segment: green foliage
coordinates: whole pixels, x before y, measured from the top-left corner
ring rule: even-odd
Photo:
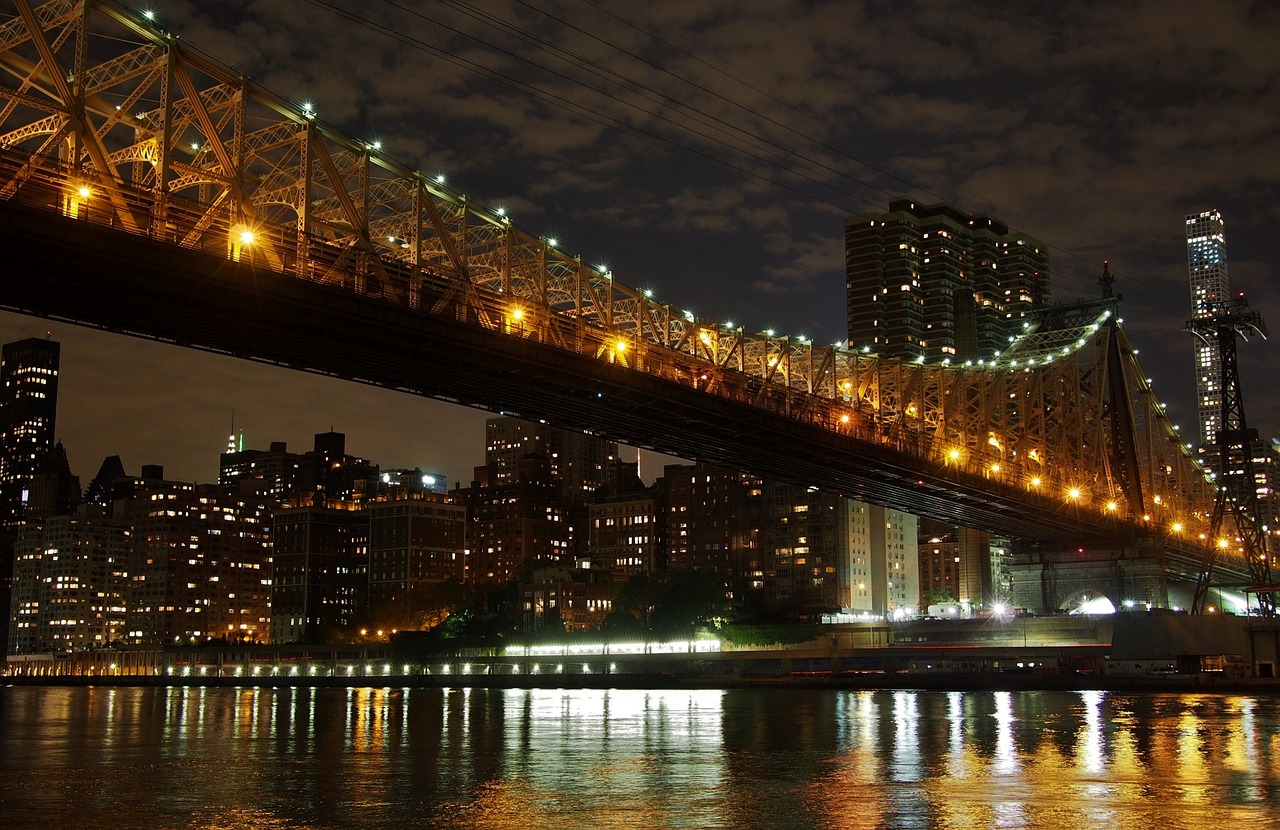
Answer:
[[[419,585],[394,600],[374,609],[360,627],[370,631],[420,631],[431,630],[443,624],[450,616],[463,607],[465,595],[463,587],[457,582],[450,581],[441,583]]]
[[[736,646],[767,646],[776,644],[787,645],[808,642],[824,635],[824,629],[818,624],[795,623],[776,625],[749,625],[729,624],[722,627],[718,632],[722,640]]]
[[[923,604],[926,608],[930,605],[950,603],[956,602],[957,600],[950,590],[943,588],[938,588],[929,592],[926,596]]]
[[[615,608],[605,616],[600,627],[601,632],[609,639],[614,641],[633,638],[644,638],[647,634],[647,630],[643,622],[633,614]]]
[[[731,611],[724,579],[715,573],[691,570],[673,570],[633,576],[619,586],[613,600],[612,626],[628,626],[622,615],[629,616],[643,627],[659,635],[688,635],[694,627],[729,615]]]

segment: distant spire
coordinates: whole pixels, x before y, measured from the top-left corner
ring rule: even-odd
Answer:
[[[233,453],[237,451],[236,444],[235,413],[233,408],[231,415],[231,428],[228,440],[227,453]]]

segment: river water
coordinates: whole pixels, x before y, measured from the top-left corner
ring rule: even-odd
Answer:
[[[1275,696],[1135,695],[1096,692],[944,692],[781,689],[713,690],[579,690],[196,688],[0,688],[0,826],[7,828],[520,828],[1071,828],[1280,827],[1280,707]]]

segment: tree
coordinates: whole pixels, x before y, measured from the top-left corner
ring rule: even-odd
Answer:
[[[633,576],[619,586],[613,600],[613,610],[605,620],[611,627],[620,628],[626,625],[624,617],[634,618],[645,629],[665,634],[687,633],[695,626],[729,615],[731,610],[725,583],[722,577],[712,572],[691,570],[670,570],[648,575],[644,574]]]
[[[956,598],[948,588],[936,588],[929,592],[925,599],[925,603],[926,609],[929,605],[942,604],[956,602]]]
[[[384,639],[390,631],[423,631],[435,629],[464,606],[464,588],[454,580],[446,582],[414,585],[410,590],[372,611],[367,620],[361,627],[370,631],[382,631]]]

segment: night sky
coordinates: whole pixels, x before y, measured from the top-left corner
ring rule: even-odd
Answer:
[[[1103,3],[750,2],[670,0],[602,5],[587,0],[463,2],[254,0],[199,2],[154,1],[157,24],[292,101],[312,103],[322,119],[430,175],[442,173],[473,201],[506,208],[518,224],[676,306],[740,324],[832,342],[846,338],[842,220],[904,195],[991,213],[1051,247],[1054,299],[1096,296],[1102,259],[1109,259],[1125,300],[1120,312],[1158,394],[1192,442],[1196,433],[1183,216],[1216,207],[1225,217],[1231,282],[1280,331],[1280,264],[1272,242],[1280,217],[1280,2],[1107,2]],[[384,466],[418,466],[464,480],[482,459],[485,412],[24,317],[0,315],[4,341],[49,332],[63,343],[59,434],[85,483],[106,454],[120,454],[131,473],[144,463],[164,464],[169,478],[212,481],[233,420],[252,448],[283,439],[295,451],[309,448],[313,432],[345,431],[349,450]],[[1267,435],[1280,433],[1280,391],[1271,374],[1276,344],[1252,339],[1241,351],[1249,423]]]

